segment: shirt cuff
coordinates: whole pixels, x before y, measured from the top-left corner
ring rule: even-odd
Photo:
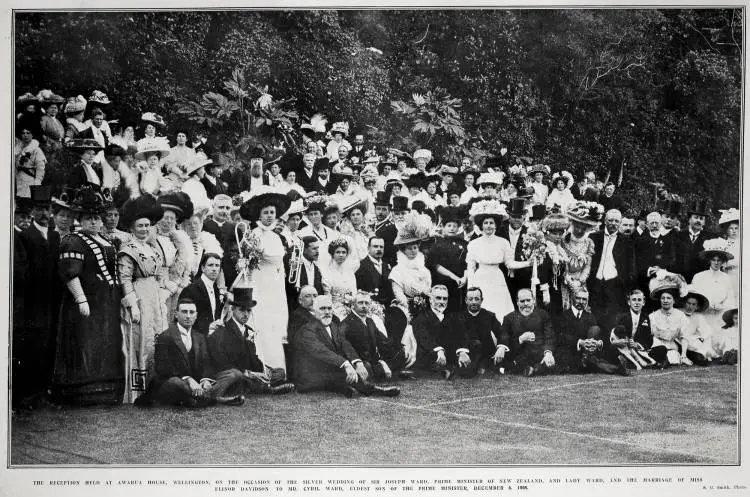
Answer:
[[[459,353],[464,352],[468,355],[469,353],[469,349],[467,348],[458,348],[456,351],[457,356]]]
[[[435,352],[445,351],[444,350],[444,348],[440,346],[433,348],[434,353]]]
[[[351,366],[352,365],[349,361],[345,361],[338,367],[341,369],[345,368],[347,364]]]
[[[509,352],[510,348],[503,344],[498,344],[496,348],[496,350],[503,348],[505,352]]]
[[[188,381],[193,378],[189,376],[183,376],[181,379],[185,381]]]
[[[356,359],[352,361],[351,362],[352,366],[354,366],[358,363],[361,363],[362,362],[361,359]]]

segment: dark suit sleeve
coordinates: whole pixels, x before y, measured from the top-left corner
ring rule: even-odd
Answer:
[[[176,376],[185,376],[183,371],[179,371],[175,366],[174,356],[178,350],[166,331],[158,335],[155,344],[155,370],[158,377],[163,378],[168,378]]]
[[[491,326],[492,331],[495,333],[498,345],[504,345],[510,349],[510,337],[507,328],[501,324],[494,313],[492,313]]]
[[[556,344],[557,340],[552,321],[549,314],[545,311],[541,311],[542,323],[544,335],[544,351],[548,350],[553,353],[555,352]]]
[[[414,320],[412,324],[414,336],[418,344],[419,348],[423,349],[428,353],[432,352],[436,347],[443,346],[439,344],[433,335],[426,314],[421,314]]]
[[[209,356],[212,369],[216,371],[222,371],[230,369],[233,367],[231,359],[225,350],[224,336],[226,332],[226,329],[219,328],[212,334],[208,336],[207,342],[208,356]]]
[[[300,331],[298,337],[298,344],[296,353],[308,355],[320,361],[332,366],[339,367],[349,359],[336,353],[319,340],[316,329],[320,325],[317,323],[307,323]],[[356,353],[347,340],[345,346],[345,353],[350,353],[357,358]],[[348,352],[346,347],[349,348]]]

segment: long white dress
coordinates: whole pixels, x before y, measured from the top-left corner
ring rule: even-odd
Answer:
[[[356,268],[353,270],[351,265],[347,263],[348,259],[343,264],[339,264],[332,260],[326,265],[321,267],[324,291],[327,294],[331,295],[333,306],[333,312],[338,318],[342,320],[348,316],[353,298],[356,294],[357,288],[355,274]]]
[[[692,286],[694,290],[708,298],[709,302],[709,307],[705,313],[705,317],[709,325],[718,330],[724,323],[722,317],[724,311],[737,307],[737,304],[733,288],[732,279],[729,275],[721,271],[713,271],[709,269],[698,273],[693,277]]]
[[[263,258],[259,262],[259,268],[250,272],[250,285],[253,289],[253,297],[257,303],[253,310],[250,325],[256,333],[255,342],[258,356],[263,363],[273,368],[286,369],[283,343],[287,334],[288,313],[285,289],[285,274],[283,260],[285,252],[280,236],[273,231],[273,225],[269,227],[260,224],[252,232],[260,238],[263,254]]]
[[[471,267],[472,263],[476,263],[478,269],[468,276],[468,287],[476,286],[482,290],[483,298],[482,307],[493,313],[501,324],[505,316],[514,310],[513,302],[504,276],[500,269],[499,264],[507,264],[513,261],[514,255],[509,242],[505,239],[494,235],[489,236],[484,235],[468,243],[467,256],[467,266]]]
[[[728,247],[728,252],[732,254],[735,257],[727,262],[724,269],[730,277],[732,282],[733,290],[735,296],[739,296],[740,274],[740,264],[741,252],[739,238],[733,239],[727,239]]]

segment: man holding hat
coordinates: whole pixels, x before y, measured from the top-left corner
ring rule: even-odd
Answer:
[[[227,301],[231,306],[231,315],[224,320],[217,323],[207,340],[208,350],[213,368],[217,371],[231,371],[240,373],[243,385],[242,389],[244,394],[263,393],[281,394],[291,392],[294,387],[291,383],[283,383],[284,375],[283,370],[276,370],[265,365],[257,355],[254,340],[256,332],[247,324],[257,301],[253,300],[253,288],[235,287],[231,294],[231,301]]]
[[[684,276],[687,281],[691,281],[694,275],[699,272],[708,269],[708,262],[699,258],[699,255],[703,248],[703,243],[707,240],[714,237],[706,234],[704,229],[708,215],[706,207],[707,205],[707,199],[703,198],[694,200],[689,206],[688,215],[688,229],[680,231],[675,233],[676,271]]]

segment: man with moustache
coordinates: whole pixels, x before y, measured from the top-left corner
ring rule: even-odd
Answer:
[[[688,212],[688,229],[675,233],[676,271],[684,276],[687,281],[692,281],[694,275],[709,268],[708,262],[699,258],[699,254],[703,249],[703,243],[708,239],[713,237],[705,233],[704,228],[706,223],[707,213],[706,211],[707,199],[699,199],[691,203]]]
[[[510,350],[506,358],[510,365],[512,372],[522,372],[526,377],[544,373],[554,372],[556,363],[554,355],[557,340],[550,316],[545,310],[535,308],[535,300],[530,289],[521,289],[517,294],[517,310],[506,315],[503,321],[503,330],[501,334],[508,337],[508,342]]]
[[[398,227],[403,221],[406,215],[409,211],[408,203],[409,199],[403,196],[396,196],[391,199],[392,203],[390,221],[386,218],[376,224],[375,236],[384,240],[384,260],[392,265],[396,265],[397,250],[394,245],[395,240],[398,232]],[[384,205],[387,201],[387,197],[384,193],[376,198],[375,203],[376,217],[379,211],[381,216],[385,215]]]
[[[232,200],[228,195],[222,194],[218,194],[212,199],[213,209],[212,215],[203,222],[203,230],[214,235],[218,241],[223,251],[222,266],[225,284],[228,286],[232,285],[238,274],[236,266],[240,256],[235,234],[235,223],[232,222],[230,216],[233,206]]]
[[[193,327],[195,331],[208,335],[210,323],[220,318],[223,307],[223,297],[217,284],[220,271],[222,258],[219,254],[211,253],[204,253],[200,262],[201,275],[182,291],[179,298],[190,299],[195,303],[198,315]]]
[[[315,170],[316,158],[314,153],[307,152],[303,155],[302,162],[302,167],[298,168],[296,176],[296,181],[306,192],[310,193],[318,190],[318,177]]]
[[[392,288],[388,278],[391,269],[391,265],[383,259],[385,243],[383,239],[373,235],[368,242],[368,256],[362,259],[358,268],[355,274],[357,289],[362,290],[374,295],[373,299],[384,305],[389,304],[392,299]]]
[[[635,219],[631,217],[623,216],[619,229],[619,233],[624,236],[632,240],[635,232],[636,232]]]
[[[526,199],[517,197],[511,199],[508,224],[501,227],[499,227],[497,235],[509,241],[516,261],[525,261],[526,259],[523,253],[523,236],[527,233],[528,229],[525,225],[527,215],[526,206]],[[532,268],[526,268],[511,270],[507,270],[503,264],[501,269],[506,276],[509,291],[511,295],[516,295],[519,289],[531,287]]]
[[[482,290],[476,286],[467,289],[465,301],[465,308],[457,313],[457,318],[460,319],[466,331],[470,346],[479,350],[476,362],[477,374],[483,375],[488,368],[501,374],[505,373],[505,357],[509,350],[508,337],[503,334],[503,329],[495,314],[481,307],[483,300]]]
[[[662,235],[662,216],[656,212],[650,212],[646,218],[648,231],[634,240],[636,274],[635,281],[640,289],[647,293],[649,280],[653,277],[660,268],[671,272],[675,272],[676,253],[674,243],[674,235]]]
[[[294,347],[294,378],[297,389],[300,393],[322,390],[336,392],[351,398],[355,391],[363,395],[396,396],[400,394],[399,387],[380,387],[368,382],[369,374],[362,361],[337,324],[332,321],[333,312],[331,296],[317,296],[313,304],[316,320],[305,325],[300,331]]]

